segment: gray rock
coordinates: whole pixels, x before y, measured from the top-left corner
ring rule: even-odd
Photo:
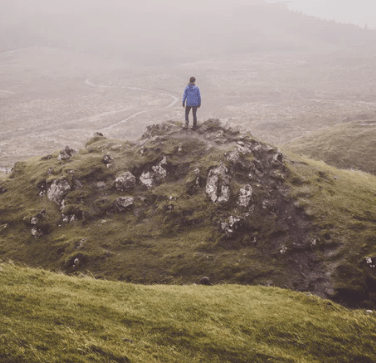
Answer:
[[[117,190],[122,191],[129,191],[133,189],[135,187],[136,183],[136,178],[131,172],[127,171],[115,179],[115,186]]]
[[[248,183],[241,188],[239,193],[238,204],[239,206],[248,207],[249,204],[252,196],[253,191],[251,186]]]
[[[140,177],[140,182],[148,188],[149,188],[153,187],[155,183],[154,182],[154,173],[147,171],[149,172],[143,172]]]
[[[156,183],[160,183],[164,181],[166,179],[167,175],[167,171],[165,168],[166,164],[167,166],[167,161],[166,157],[163,157],[163,158],[157,165],[153,166],[151,171],[144,171],[140,177],[140,182],[144,185],[149,188],[153,187]]]
[[[230,199],[229,176],[225,174],[227,174],[228,170],[222,163],[219,167],[211,169],[207,178],[206,189],[206,193],[213,202],[226,202]]]
[[[96,185],[98,189],[103,189],[107,187],[105,186],[107,186],[105,182],[101,181],[99,182],[97,182]]]
[[[42,236],[43,235],[42,231],[37,228],[38,227],[33,227],[31,231],[31,234],[36,238],[38,238]]]
[[[205,276],[201,278],[199,282],[200,285],[204,285],[208,286],[211,285],[210,279],[206,276]]]
[[[105,163],[106,165],[112,163],[113,161],[113,160],[112,156],[111,156],[107,154],[107,156],[106,154],[103,158],[104,165]]]
[[[116,198],[115,204],[119,211],[125,211],[129,209],[133,206],[134,202],[134,198],[132,197],[121,197],[117,199]]]
[[[160,163],[155,166],[151,167],[154,172],[154,179],[158,182],[162,182],[166,179],[167,175],[167,171],[165,168],[166,164],[167,166],[167,160],[164,156]]]
[[[62,201],[64,197],[67,193],[71,191],[71,187],[68,182],[68,181],[64,179],[62,180],[54,180],[47,192],[47,196],[49,200],[54,202],[59,205]]]
[[[67,160],[71,158],[76,152],[73,148],[72,150],[69,146],[66,146],[65,149],[61,150],[59,155],[58,158],[59,161],[63,160]]]
[[[221,224],[221,228],[227,235],[231,235],[234,231],[236,228],[237,223],[241,221],[242,219],[243,218],[232,216],[230,216],[227,220],[222,222]]]
[[[230,198],[230,187],[227,185],[222,185],[221,188],[221,192],[219,196],[218,197],[217,202],[221,203],[222,202],[227,202]]]
[[[228,160],[235,164],[239,159],[240,158],[240,154],[238,148],[235,149],[225,155],[227,160]]]
[[[282,153],[278,151],[277,153],[273,155],[273,162],[276,163],[282,163],[283,161],[283,155]]]

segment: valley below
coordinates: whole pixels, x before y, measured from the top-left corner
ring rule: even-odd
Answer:
[[[353,120],[376,120],[376,104],[375,67],[372,51],[362,50],[362,54],[348,50],[329,50],[323,48],[321,52],[304,51],[286,52],[258,52],[204,59],[194,62],[152,67],[128,64],[115,59],[102,59],[98,57],[56,48],[30,47],[0,53],[0,167],[3,171],[11,168],[15,162],[36,155],[43,155],[68,146],[79,149],[94,132],[103,132],[105,136],[134,140],[139,138],[146,126],[168,120],[183,121],[185,112],[181,106],[182,93],[189,77],[194,74],[202,93],[203,103],[199,111],[199,122],[212,118],[250,129],[254,136],[278,146],[316,130]]]

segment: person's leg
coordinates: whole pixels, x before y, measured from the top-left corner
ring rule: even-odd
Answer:
[[[193,116],[193,128],[196,128],[197,126],[197,106],[193,106],[192,108]]]
[[[191,106],[186,106],[185,111],[185,126],[187,129],[189,122],[189,115],[191,108]]]

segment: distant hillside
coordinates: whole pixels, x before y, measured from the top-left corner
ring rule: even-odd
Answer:
[[[199,0],[192,1],[189,7],[174,6],[169,0],[156,3],[149,1],[139,1],[130,7],[116,0],[101,2],[75,1],[65,1],[63,7],[45,0],[38,6],[30,8],[29,2],[18,1],[17,5],[7,4],[0,19],[0,48],[7,49],[34,46],[60,47],[123,58],[129,61],[157,64],[166,64],[196,59],[208,56],[241,52],[314,49],[315,51],[327,47],[375,47],[376,31],[363,29],[350,25],[340,24],[289,11],[281,6],[260,1],[233,1],[229,3]]]
[[[374,156],[376,153],[376,118],[372,121],[365,120],[354,121],[319,130],[305,137],[299,138],[283,146],[284,149],[313,159],[325,161],[327,164],[332,165],[338,168],[349,169],[357,169],[374,174],[376,174],[376,160]]]
[[[299,362],[312,363],[373,363],[376,359],[376,319],[374,313],[367,311],[352,311],[309,294],[298,293],[271,287],[248,287],[236,285],[206,286],[144,286],[115,282],[95,280],[86,276],[72,277],[50,273],[40,269],[19,268],[8,264],[0,263],[0,304],[1,332],[0,359],[2,363],[27,363],[98,362],[143,363],[160,362],[199,363]]]
[[[0,183],[0,256],[28,264],[73,274],[90,273],[97,277],[149,284],[154,283],[181,284],[197,282],[205,275],[214,283],[232,283],[274,285],[317,294],[351,306],[376,306],[376,271],[373,267],[375,258],[376,206],[373,202],[376,191],[376,178],[365,174],[338,170],[321,163],[282,154],[274,147],[255,140],[249,133],[223,125],[212,119],[203,123],[196,132],[181,130],[181,123],[169,122],[148,127],[141,140],[135,142],[112,140],[98,134],[88,141],[85,148],[76,153],[68,147],[60,152],[16,164],[8,178]]]

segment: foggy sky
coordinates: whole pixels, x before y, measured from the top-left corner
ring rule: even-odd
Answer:
[[[321,18],[329,20],[335,20],[338,22],[355,24],[362,27],[366,25],[370,28],[376,29],[376,0],[293,0],[289,1],[277,0],[265,0],[269,3],[285,3],[289,9],[298,11]]]
[[[358,33],[354,29],[336,28],[330,23],[322,24],[314,19],[309,19],[262,0],[191,0],[185,4],[172,0],[140,0],[131,2],[122,0],[0,0],[0,51],[32,46],[45,46],[66,48],[134,61],[140,61],[152,64],[170,63],[176,61],[186,61],[236,52],[243,52],[276,49],[301,49],[311,46],[316,47],[323,43],[347,45],[369,41],[363,39],[364,34]],[[355,3],[355,0],[342,0],[340,5],[337,0],[295,0],[294,3],[306,4],[306,8],[313,3],[320,8],[319,4],[325,4],[328,17],[330,19],[329,4],[337,4],[336,10],[339,15],[345,12],[347,2]],[[357,0],[357,3],[370,4],[367,0]]]

